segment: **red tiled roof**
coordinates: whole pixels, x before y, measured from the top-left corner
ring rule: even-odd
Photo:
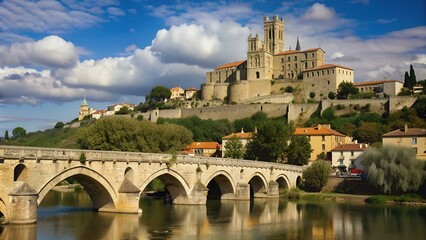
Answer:
[[[237,61],[235,62],[227,63],[217,67],[214,69],[217,70],[227,68],[236,67],[246,62],[247,61]]]
[[[108,111],[104,110],[98,110],[93,113],[94,114],[102,114]]]
[[[332,151],[363,151],[367,149],[368,148],[368,144],[365,144],[361,143],[359,144],[343,144],[331,150]]]
[[[175,88],[171,88],[170,91],[179,91],[184,90],[182,88],[178,87],[173,87]]]
[[[390,82],[398,82],[402,84],[403,83],[397,80],[376,80],[376,81],[360,82],[355,83],[352,85],[357,86],[373,85],[380,84]]]
[[[406,131],[404,129],[400,129],[392,131],[383,135],[383,137],[401,137],[420,136],[426,136],[426,129],[418,128],[407,128]]]
[[[199,91],[195,88],[189,88],[184,91]]]
[[[308,49],[301,51],[304,52],[310,52],[314,51],[321,50],[324,52],[324,50],[320,48],[310,48],[312,49]]]
[[[276,54],[277,55],[284,55],[297,53],[301,52],[298,50],[286,50],[288,51],[284,51]]]
[[[353,70],[352,71],[354,70],[348,67],[343,66],[335,64],[324,64],[322,65],[321,65],[317,67],[312,69],[304,70],[304,72],[320,70],[325,69],[336,68],[336,67],[345,69],[349,70]]]
[[[222,138],[223,139],[229,139],[233,136],[235,135],[237,138],[242,139],[252,139],[254,137],[254,133],[252,132],[245,132],[247,133],[243,132],[244,133],[239,132],[237,133],[233,133]]]
[[[190,149],[217,149],[219,145],[217,142],[193,142],[187,147]]]
[[[322,127],[319,129],[316,127],[313,127],[309,128],[296,128],[294,134],[295,135],[329,135],[342,136],[346,136],[332,129],[326,127]]]

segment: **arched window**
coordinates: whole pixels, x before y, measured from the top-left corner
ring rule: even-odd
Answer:
[[[259,79],[260,77],[260,73],[258,72],[256,72],[256,78]]]

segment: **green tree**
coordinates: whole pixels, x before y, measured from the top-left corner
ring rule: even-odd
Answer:
[[[4,136],[4,140],[9,140],[9,134],[8,130],[6,130]]]
[[[147,101],[152,100],[158,101],[162,101],[171,97],[171,90],[163,86],[156,86],[151,90],[150,94],[147,95],[146,98]]]
[[[125,115],[130,113],[132,111],[126,106],[124,106],[120,108],[119,111],[116,112],[115,115]]]
[[[233,135],[225,144],[224,149],[225,147],[225,153],[224,157],[226,158],[230,158],[239,159],[243,158],[245,150],[243,145],[239,138],[235,135]]]
[[[287,157],[287,161],[289,164],[300,165],[300,166],[308,164],[310,157],[312,151],[310,143],[307,137],[298,135],[294,135],[291,137],[291,141],[287,149],[286,153]]]
[[[166,124],[160,125],[147,121],[139,121],[133,118],[113,117],[99,119],[88,127],[80,128],[77,132],[77,141],[80,145],[80,147],[85,149],[102,150],[125,151],[156,152],[175,152],[183,149],[192,142],[192,135],[188,130],[183,127],[172,124]]]
[[[54,127],[56,129],[60,129],[64,127],[64,123],[62,122],[57,122]]]
[[[259,125],[258,130],[253,139],[253,140],[246,145],[246,151],[245,158],[249,159],[276,162],[280,162],[284,161],[285,157],[285,152],[287,147],[287,143],[290,137],[293,132],[293,125],[287,125],[280,121],[265,120],[262,124]]]
[[[26,130],[24,128],[20,127],[15,127],[17,128],[13,129],[12,134],[14,139],[24,136],[26,134]]]
[[[291,86],[287,86],[285,89],[285,92],[288,93],[292,93],[294,90],[295,89]]]
[[[334,100],[336,96],[337,95],[333,92],[329,92],[328,94],[328,98],[332,100]]]
[[[347,99],[349,95],[356,94],[358,93],[358,89],[352,85],[354,84],[350,82],[346,82],[344,81],[340,83],[338,87],[338,97],[341,98]]]
[[[413,93],[413,89],[417,82],[415,72],[412,65],[410,65],[410,72],[405,72],[404,79],[404,84],[403,86],[411,91],[411,93]]]
[[[314,99],[316,95],[315,92],[310,92],[309,95],[311,99]]]
[[[380,149],[370,148],[363,153],[363,164],[367,174],[369,183],[383,192],[387,194],[399,194],[412,191],[417,191],[424,181],[426,174],[424,162],[415,159],[415,153],[412,148],[396,146],[384,146]]]
[[[359,142],[366,143],[370,143],[370,144],[381,141],[381,137],[383,133],[382,124],[373,122],[361,122],[359,127],[358,127],[354,133],[354,138]]]
[[[406,87],[404,88],[410,89],[411,81],[408,71],[405,71],[404,78],[404,82],[403,87]]]
[[[328,162],[321,160],[317,160],[309,167],[303,171],[303,187],[308,191],[319,192],[326,184],[330,175],[332,170],[330,165]]]
[[[422,98],[418,98],[414,105],[414,108],[418,116],[419,117],[425,119],[426,119],[426,97],[420,97]]]

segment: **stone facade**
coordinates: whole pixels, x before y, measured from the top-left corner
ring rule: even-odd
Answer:
[[[397,80],[375,80],[377,81],[362,82],[354,83],[354,86],[359,89],[360,94],[361,93],[380,93],[382,92],[390,96],[397,96],[400,92],[403,87],[403,83]]]
[[[223,100],[226,98],[231,102],[239,103],[247,99],[274,94],[283,93],[283,89],[287,86],[297,87],[307,99],[310,93],[314,92],[318,98],[322,96],[326,96],[330,92],[335,92],[342,81],[350,82],[354,82],[354,71],[350,68],[333,64],[324,64],[324,59],[325,51],[320,48],[316,48],[301,50],[298,38],[296,49],[294,50],[283,51],[284,47],[284,20],[275,15],[271,21],[268,17],[264,17],[264,40],[260,39],[259,35],[249,36],[247,42],[247,60],[238,61],[221,65],[211,72],[207,72],[205,82],[201,87],[201,93],[202,99],[207,100],[219,99]],[[273,85],[277,83],[280,87],[277,92]]]

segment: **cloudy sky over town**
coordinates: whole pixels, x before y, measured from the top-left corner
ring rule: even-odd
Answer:
[[[90,106],[99,109],[105,109],[109,104],[123,102],[139,104],[154,85],[162,85],[170,88],[175,86],[199,88],[204,81],[205,72],[225,63],[246,59],[248,34],[263,34],[263,16],[279,15],[285,22],[285,49],[294,48],[298,36],[303,49],[322,47],[326,53],[326,62],[343,65],[354,69],[356,82],[384,79],[402,80],[411,63],[414,67],[418,80],[426,79],[426,2],[422,0],[401,1],[393,0],[312,1],[308,0],[282,1],[251,0],[245,1],[160,1],[132,0],[123,1],[109,0],[57,0],[33,1],[5,0],[0,2],[0,136],[18,126],[34,131],[50,128],[58,121],[68,122],[77,117],[82,97],[86,96]]]

